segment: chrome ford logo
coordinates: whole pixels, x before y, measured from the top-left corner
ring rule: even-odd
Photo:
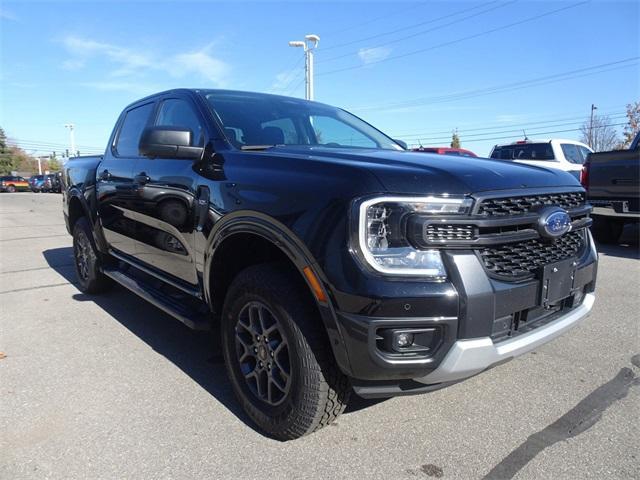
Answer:
[[[538,225],[538,231],[541,236],[546,238],[553,239],[560,237],[571,230],[571,218],[565,210],[557,208],[541,210]]]

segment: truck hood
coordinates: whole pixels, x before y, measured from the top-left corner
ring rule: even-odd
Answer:
[[[367,149],[362,150],[315,147],[305,147],[302,157],[308,160],[332,163],[366,170],[375,176],[389,193],[431,194],[468,194],[477,192],[525,188],[567,187],[580,187],[579,181],[569,173],[560,170],[513,163],[508,161],[479,158],[448,156],[416,152]],[[268,151],[276,155],[300,155],[303,149],[299,147],[277,147]]]

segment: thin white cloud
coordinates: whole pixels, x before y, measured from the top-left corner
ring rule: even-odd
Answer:
[[[226,80],[230,73],[230,67],[226,62],[214,57],[209,52],[212,46],[208,46],[202,50],[174,55],[167,64],[169,73],[173,76],[179,78],[192,74],[197,74],[209,82],[222,87],[226,82]]]
[[[271,93],[283,93],[288,90],[295,85],[295,81],[301,74],[303,72],[301,68],[295,68],[281,72],[276,75],[275,80],[270,89]]]
[[[212,44],[200,50],[185,52],[179,52],[166,57],[154,52],[146,52],[141,50],[69,35],[63,39],[63,44],[72,57],[63,62],[63,69],[76,70],[83,68],[92,60],[106,59],[111,65],[109,76],[115,78],[123,78],[122,82],[108,82],[104,84],[117,87],[128,85],[127,78],[144,76],[150,70],[163,71],[175,78],[181,78],[188,76],[205,81],[216,86],[224,85],[231,70],[231,66],[211,54]],[[94,82],[95,87],[99,88],[104,83]]]
[[[14,14],[10,12],[3,8],[1,8],[0,11],[0,19],[5,20],[13,21],[17,21],[18,19]]]
[[[373,48],[362,48],[358,50],[358,55],[361,60],[365,65],[383,60],[389,56],[392,52],[392,48],[388,47],[375,47]]]

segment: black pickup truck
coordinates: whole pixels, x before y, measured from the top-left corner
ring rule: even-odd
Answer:
[[[594,302],[597,255],[589,231],[591,209],[577,180],[565,172],[496,160],[449,157],[410,152],[375,128],[343,110],[323,104],[278,96],[233,91],[180,89],[156,94],[129,105],[119,117],[103,156],[69,160],[64,171],[64,217],[73,242],[79,289],[94,294],[117,282],[194,329],[218,331],[231,384],[245,411],[263,431],[278,439],[298,438],[327,424],[343,411],[352,392],[370,398],[426,392],[457,382],[534,349],[569,329],[588,314]]]
[[[580,180],[587,192],[588,201],[593,205],[593,225],[592,229],[595,239],[603,243],[618,243],[625,224],[640,222],[640,133],[638,133],[628,149],[594,153],[589,154],[583,166]]]

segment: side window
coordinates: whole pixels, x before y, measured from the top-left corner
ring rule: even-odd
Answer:
[[[374,141],[347,124],[331,117],[323,116],[310,116],[311,120],[318,144],[325,145],[367,148],[377,148],[378,146]]]
[[[586,161],[587,157],[591,152],[590,150],[585,147],[581,146],[577,147],[579,148],[582,154],[583,160]]]
[[[198,117],[187,101],[179,99],[170,99],[162,101],[155,123],[156,126],[164,126],[179,127],[189,129],[192,133],[192,146],[203,146],[204,142],[203,127]]]
[[[127,112],[118,136],[115,148],[117,152],[118,156],[127,157],[135,157],[139,156],[139,144],[140,138],[149,118],[154,106],[153,102],[132,109]]]
[[[566,159],[570,162],[576,164],[580,164],[584,161],[582,157],[581,153],[576,145],[572,144],[561,144],[562,151]]]

